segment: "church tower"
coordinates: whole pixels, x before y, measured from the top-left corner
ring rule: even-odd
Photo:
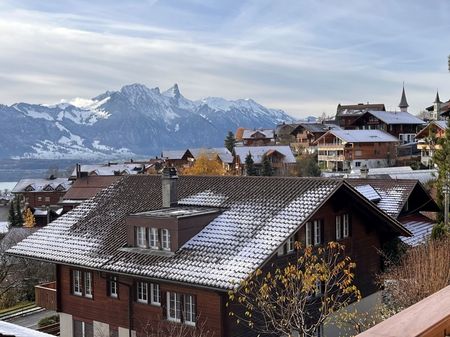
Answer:
[[[407,112],[407,110],[409,106],[407,102],[405,91],[404,84],[403,87],[401,99],[399,106],[401,112]]]
[[[433,106],[433,110],[431,113],[430,119],[435,120],[439,120],[440,118],[440,112],[442,101],[441,103],[440,99],[438,91],[437,91],[435,100],[434,101]]]

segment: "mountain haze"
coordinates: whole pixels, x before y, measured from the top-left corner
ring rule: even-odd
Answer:
[[[77,98],[71,101],[52,105],[17,103],[10,106],[0,105],[0,158],[78,159],[126,158],[136,155],[140,156],[159,155],[162,149],[210,146],[221,146],[228,130],[234,131],[238,127],[272,127],[281,122],[292,122],[293,118],[281,110],[269,109],[250,99],[227,100],[219,97],[210,97],[196,101],[189,100],[182,95],[177,84],[162,93],[157,87],[151,89],[140,83],[123,86],[119,91],[108,91],[91,99],[83,99]]]

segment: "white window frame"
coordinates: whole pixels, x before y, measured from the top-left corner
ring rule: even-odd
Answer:
[[[158,229],[156,228],[150,228],[149,233],[150,238],[149,239],[149,244],[150,248],[155,249],[159,249],[159,238]]]
[[[91,272],[84,272],[84,296],[88,298],[92,298],[93,296],[93,276]]]
[[[290,236],[286,243],[286,253],[290,253],[294,251],[295,246],[294,242],[295,244],[295,236],[293,235],[291,236]]]
[[[307,246],[311,246],[312,244],[311,240],[312,236],[312,226],[311,222],[307,222],[305,226],[305,245]]]
[[[151,283],[150,286],[150,303],[153,305],[160,306],[161,304],[161,298],[160,289],[160,285],[155,283]]]
[[[196,324],[196,308],[195,297],[192,295],[184,295],[184,322],[185,324],[195,326]]]
[[[148,304],[148,284],[145,282],[137,282],[137,288],[136,286],[137,295],[137,302],[140,303],[144,303]]]
[[[350,229],[349,214],[347,213],[342,215],[343,231],[343,237],[346,238],[350,236]]]
[[[341,215],[337,215],[335,219],[336,233],[336,240],[341,240],[342,238],[342,228]]]
[[[110,297],[114,298],[118,298],[118,288],[117,277],[115,276],[111,276],[109,280],[109,293]]]
[[[173,292],[167,292],[167,319],[170,321],[177,322],[181,322],[181,295],[177,293]]]
[[[136,243],[137,247],[143,248],[147,248],[146,232],[146,228],[142,226],[138,226],[137,228],[136,226]]]
[[[321,221],[319,220],[314,220],[314,244],[315,246],[321,244],[322,240],[321,235]]]
[[[162,229],[161,232],[161,248],[164,250],[169,251],[171,250],[170,246],[170,233],[168,229]]]
[[[82,275],[80,270],[74,270],[72,271],[73,285],[73,294],[77,296],[82,296],[82,281],[81,277]]]

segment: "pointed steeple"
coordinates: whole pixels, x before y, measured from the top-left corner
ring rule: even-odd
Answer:
[[[436,97],[434,103],[438,104],[442,103],[440,100],[439,94],[437,90]]]
[[[403,83],[403,88],[402,93],[401,100],[399,105],[400,111],[406,112],[409,105],[407,102],[405,91],[404,85]]]

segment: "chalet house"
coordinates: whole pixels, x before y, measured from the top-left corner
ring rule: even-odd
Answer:
[[[415,138],[417,139],[418,143],[417,147],[421,152],[421,162],[424,166],[429,167],[433,167],[432,159],[435,151],[441,147],[438,143],[438,139],[445,137],[445,132],[448,126],[447,121],[441,121],[432,121],[425,127],[416,134]]]
[[[236,133],[236,139],[239,145],[248,146],[258,146],[271,145],[275,144],[275,134],[273,129],[244,129],[240,128]]]
[[[243,146],[235,147],[234,151],[235,153],[234,164],[236,172],[241,175],[246,175],[246,169],[245,160],[249,153],[250,154],[254,162],[258,174],[262,167],[262,161],[264,155],[268,157],[271,163],[275,175],[281,176],[283,175],[287,175],[290,169],[295,165],[296,161],[291,149],[289,146],[277,145],[273,146]]]
[[[398,138],[379,130],[330,130],[318,139],[316,141],[318,152],[318,159],[319,165],[322,169],[332,171],[348,171],[365,167],[369,168],[394,166],[397,153]]]
[[[227,305],[227,292],[236,287],[259,267],[265,269],[273,263],[282,263],[295,256],[294,240],[307,245],[318,245],[337,240],[345,244],[347,253],[356,262],[355,283],[361,291],[365,301],[372,301],[377,291],[373,276],[381,270],[381,259],[377,250],[397,236],[410,236],[410,231],[343,180],[315,178],[242,177],[231,176],[217,177],[183,176],[177,178],[176,171],[165,169],[162,177],[146,175],[124,176],[112,185],[81,205],[25,239],[8,251],[9,255],[47,261],[56,265],[57,282],[36,288],[37,305],[55,309],[60,313],[61,336],[145,336],[145,328],[184,327],[193,333],[203,328],[213,332],[215,337],[241,336],[257,336],[256,332],[243,325],[237,325]]]
[[[106,164],[77,164],[74,169],[69,178],[69,180],[75,180],[78,178],[88,176],[119,176],[124,175],[143,174],[147,172],[153,165],[144,163],[137,163],[133,162],[127,163],[113,163],[109,162]]]
[[[205,154],[209,159],[213,160],[217,160],[223,167],[226,171],[230,171],[232,169],[232,165],[234,160],[232,153],[228,149],[224,147],[220,147],[216,148],[188,148],[193,157],[195,161],[201,154]]]
[[[401,144],[415,142],[415,136],[417,132],[425,123],[424,121],[407,112],[375,111],[367,111],[355,120],[351,125],[352,128],[363,130],[382,130],[398,138]]]
[[[167,150],[162,152],[161,156],[165,161],[167,166],[174,167],[180,169],[188,167],[193,164],[194,158],[194,157],[189,150]]]
[[[39,226],[43,226],[61,215],[63,210],[61,206],[59,205],[63,197],[70,188],[72,182],[65,178],[57,178],[51,177],[48,179],[23,179],[19,181],[11,192],[20,199],[23,209],[31,208],[37,224]]]
[[[345,129],[350,128],[354,121],[366,112],[370,110],[385,111],[385,104],[370,104],[358,103],[360,104],[348,105],[344,105],[338,104],[337,108],[336,117],[335,117],[337,125]]]
[[[295,141],[291,145],[296,153],[300,154],[305,152],[309,153],[313,153],[317,151],[317,147],[315,141],[331,129],[336,130],[341,128],[336,125],[332,124],[314,123],[301,123],[296,126],[296,128],[290,133],[295,137]]]
[[[281,145],[288,145],[295,142],[295,137],[292,133],[292,131],[299,125],[295,123],[287,123],[283,122],[283,123],[276,126],[275,130],[275,134],[276,144]]]

